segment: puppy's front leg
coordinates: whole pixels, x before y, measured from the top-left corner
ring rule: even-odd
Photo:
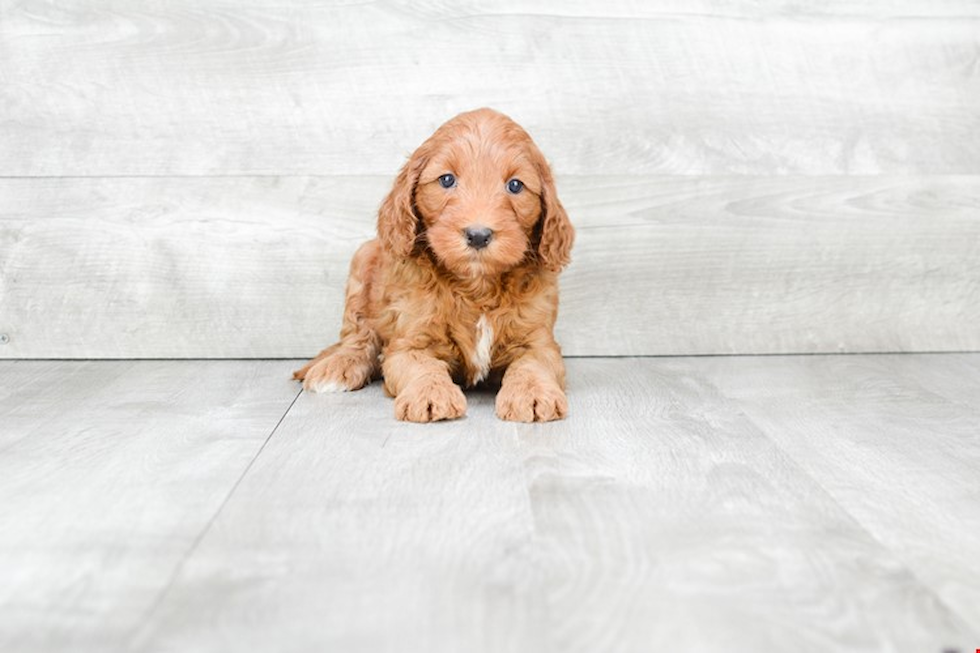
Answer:
[[[397,419],[418,422],[426,422],[457,418],[463,416],[466,410],[466,400],[460,388],[452,381],[448,364],[423,350],[411,349],[386,352],[383,369],[385,389],[388,394],[395,397],[395,415]]]
[[[551,335],[547,334],[530,343],[526,351],[509,365],[504,375],[496,400],[496,414],[502,419],[512,421],[531,422],[563,419],[567,413],[567,400],[564,392],[565,370],[559,347]]]

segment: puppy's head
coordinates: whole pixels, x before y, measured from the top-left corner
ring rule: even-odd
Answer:
[[[383,246],[398,257],[410,257],[428,250],[446,270],[464,279],[499,274],[527,260],[557,272],[568,263],[575,233],[556,194],[552,175],[546,160],[526,132],[508,117],[487,108],[461,114],[443,125],[415,151],[401,171],[379,212],[378,233]]]

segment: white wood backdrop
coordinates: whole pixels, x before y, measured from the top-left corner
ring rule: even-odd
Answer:
[[[980,2],[961,0],[778,1],[547,2],[334,2],[291,0],[176,0],[165,2],[0,0],[0,357],[299,357],[313,353],[336,335],[348,257],[372,233],[375,209],[404,157],[440,122],[462,110],[489,104],[524,123],[551,160],[580,237],[564,286],[560,338],[568,355],[980,350]]]

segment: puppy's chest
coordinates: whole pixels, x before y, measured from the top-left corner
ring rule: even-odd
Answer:
[[[458,324],[453,335],[461,356],[467,384],[474,385],[486,379],[494,365],[497,350],[504,325],[501,319],[483,311],[474,318],[464,319]]]

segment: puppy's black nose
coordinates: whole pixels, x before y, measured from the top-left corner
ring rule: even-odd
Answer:
[[[469,246],[477,250],[485,248],[491,240],[493,232],[490,228],[479,227],[468,227],[464,229],[464,234]]]

